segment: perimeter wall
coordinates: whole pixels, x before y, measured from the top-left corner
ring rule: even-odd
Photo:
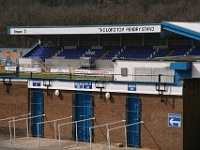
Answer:
[[[161,103],[161,97],[157,95],[146,95],[142,94],[144,95],[139,95],[140,99],[140,110],[141,119],[146,123],[141,124],[140,135],[140,145],[147,148],[167,150],[171,149],[178,150],[183,150],[183,119],[181,119],[181,128],[168,127],[168,113],[181,114],[183,117],[183,102],[182,97],[178,96],[163,96],[164,101]],[[109,99],[103,98],[102,100],[99,96],[100,92],[93,92],[92,95],[93,102],[92,113],[96,119],[92,125],[99,125],[126,119],[126,103],[127,93],[111,93],[111,98]],[[9,93],[6,92],[6,86],[0,81],[0,85],[2,88],[0,91],[0,106],[1,118],[2,118],[28,113],[28,107],[29,103],[27,83],[25,82],[12,82]],[[72,115],[72,99],[73,91],[60,90],[60,96],[56,97],[53,90],[49,90],[50,94],[51,95],[47,95],[47,91],[43,89],[43,104],[45,116],[44,121],[56,119],[66,117]],[[111,143],[121,143],[125,144],[124,135],[124,128],[116,130],[111,133]],[[94,130],[93,141],[96,142],[106,142],[106,127],[102,127]],[[44,138],[54,138],[54,132],[53,123],[48,124],[44,125]],[[61,138],[64,139],[72,140],[72,136],[71,134],[72,128],[70,125],[62,129],[61,135],[62,134]],[[9,135],[7,122],[3,123],[0,122],[0,133]],[[23,125],[17,125],[17,130],[23,129],[25,132],[25,121]],[[71,119],[63,121],[57,123],[70,122]],[[123,125],[123,123],[120,123],[115,126]],[[114,126],[110,126],[110,128],[114,127]]]

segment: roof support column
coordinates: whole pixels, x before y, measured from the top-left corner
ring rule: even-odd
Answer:
[[[79,47],[80,45],[80,35],[78,35],[77,44]]]
[[[166,38],[166,46],[170,45],[169,44],[169,40],[170,39]]]
[[[38,44],[41,45],[41,38],[38,39]]]
[[[101,46],[101,37],[102,36],[98,35],[98,46]]]
[[[56,45],[60,46],[60,36],[58,36],[58,44]]]
[[[142,41],[142,46],[146,45],[145,44],[145,34],[143,34],[142,38],[143,36]]]
[[[122,35],[120,35],[120,40],[119,38],[120,42],[119,40],[120,44],[119,42],[120,46],[122,46]]]
[[[167,32],[163,29],[162,28],[161,34],[161,38],[164,39],[166,38],[166,33],[164,32]]]
[[[191,39],[191,45],[195,45],[194,39]]]

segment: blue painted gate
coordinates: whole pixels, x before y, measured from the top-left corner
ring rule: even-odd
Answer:
[[[42,90],[35,90],[37,91],[32,91],[30,95],[31,101],[30,100],[31,104],[30,103],[31,110],[31,116],[35,116],[43,114],[43,95]],[[37,136],[37,123],[42,122],[43,120],[42,115],[41,117],[33,118],[31,120],[31,132],[33,137],[36,136]],[[42,136],[43,131],[42,133],[42,131],[43,127],[42,129],[42,124],[40,124],[39,127],[39,136]]]
[[[73,101],[72,99],[73,107],[73,121],[83,120],[85,119],[92,118],[92,112],[91,114],[92,104],[92,97],[90,92],[78,92],[73,94]],[[92,121],[90,120],[86,121],[85,121],[77,123],[78,135],[78,140],[81,141],[90,141],[89,127],[91,126]],[[73,132],[72,136],[75,141],[76,139],[76,135],[75,137],[76,131],[75,124],[73,124]]]
[[[135,123],[140,121],[140,101],[138,95],[133,95],[131,94],[127,96],[126,105],[127,122],[125,123],[130,124]],[[127,127],[127,145],[130,146],[135,147],[139,147],[140,145],[140,125],[135,125]]]

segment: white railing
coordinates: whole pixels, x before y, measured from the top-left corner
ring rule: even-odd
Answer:
[[[57,131],[56,124],[57,126],[56,122],[59,121],[69,119],[73,117],[74,116],[70,116],[68,117],[62,118],[48,121],[42,122],[37,123],[37,137],[38,141],[37,139],[38,143],[38,149],[40,145],[39,146],[40,141],[39,134],[39,125],[42,124],[54,122],[54,130],[55,140],[56,142]]]
[[[31,113],[27,114],[25,114],[11,117],[0,119],[0,123],[2,121],[10,120],[13,119],[11,120],[18,118],[26,116],[29,116]]]
[[[26,120],[26,124],[27,136],[27,141],[29,137],[28,121],[29,119],[33,118],[42,117],[40,116],[45,116],[45,114],[40,114],[42,115],[33,116],[19,119],[15,120],[9,121],[9,126],[10,138],[10,142],[12,145],[12,135],[11,126],[11,122],[13,122],[14,127],[13,126],[15,132],[15,123],[14,122],[23,121],[21,120]],[[14,139],[16,139],[15,135],[14,134]]]
[[[89,127],[90,139],[90,149],[92,149],[92,137],[91,132],[92,134],[91,129],[92,129],[101,127],[106,126],[106,131],[109,129],[108,126],[111,125],[123,122],[124,122],[125,124],[126,120],[122,120],[118,121],[105,124],[94,126],[93,127]],[[108,141],[108,134],[107,136],[107,143]]]
[[[59,139],[59,145],[61,149],[61,142],[60,129],[61,126],[67,125],[75,123],[76,127],[76,145],[78,145],[78,134],[77,123],[80,122],[91,120],[94,120],[96,118],[87,118],[89,119],[80,120],[72,122],[61,124],[58,125]]]
[[[121,128],[125,128],[125,138],[126,150],[127,150],[127,131],[126,127],[127,127],[139,124],[143,124],[144,122],[145,121],[141,121],[139,122],[138,122],[130,124],[117,127],[112,128],[107,130],[108,140],[108,150],[110,150],[110,136],[109,132],[112,130],[120,129]]]
[[[32,114],[30,113],[26,114],[24,114],[16,116],[6,118],[2,119],[0,119],[0,123],[2,121],[13,120],[14,121],[15,119],[27,116],[30,116]],[[15,129],[15,127],[13,133],[14,131],[14,138],[15,136],[15,132],[16,134]],[[13,121],[13,126],[15,126],[15,121],[14,123]]]

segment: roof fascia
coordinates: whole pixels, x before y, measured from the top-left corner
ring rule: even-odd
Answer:
[[[161,22],[162,28],[162,29],[166,30],[182,35],[193,39],[200,40],[200,33],[198,32],[196,32],[192,30],[185,28],[184,28],[180,26],[175,25],[167,22]]]

